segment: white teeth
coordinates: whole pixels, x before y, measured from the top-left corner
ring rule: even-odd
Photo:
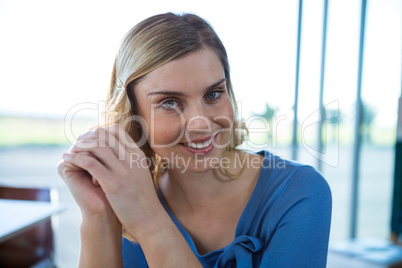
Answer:
[[[210,140],[207,141],[203,143],[191,143],[191,142],[186,144],[186,146],[191,147],[196,149],[200,149],[204,148],[208,146],[212,143],[213,139],[213,137],[211,137]]]

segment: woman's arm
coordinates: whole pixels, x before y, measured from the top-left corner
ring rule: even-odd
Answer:
[[[121,225],[111,208],[101,188],[93,183],[89,174],[84,170],[66,161],[61,161],[58,167],[59,173],[67,185],[82,213],[80,258],[79,267],[122,267],[121,238]],[[85,153],[79,153],[88,156],[91,154]]]
[[[275,210],[282,212],[277,215],[278,224],[274,232],[273,236],[265,250],[262,260],[261,267],[307,267],[324,268],[326,265],[331,217],[332,200],[329,186],[323,177],[311,167],[300,167],[294,176],[288,183],[275,205]]]
[[[121,244],[122,242],[122,228],[116,217],[113,219],[101,217],[91,217],[82,221],[80,230],[81,234],[81,246],[79,267],[92,267],[96,268],[101,267],[123,267],[122,260]]]
[[[202,267],[202,266],[182,235],[164,209],[164,213],[160,213],[142,234],[136,237],[137,242],[139,243],[143,251],[149,267],[181,267],[185,268],[190,267]]]

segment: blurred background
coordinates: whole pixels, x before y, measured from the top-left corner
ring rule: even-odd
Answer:
[[[363,10],[361,0],[209,1],[114,1],[0,0],[0,183],[27,186],[43,186],[58,189],[60,203],[68,204],[68,210],[55,218],[56,242],[56,264],[60,267],[76,267],[78,262],[80,213],[56,170],[58,161],[78,135],[96,123],[108,88],[114,57],[125,33],[138,22],[152,15],[168,11],[196,13],[210,22],[226,46],[230,61],[233,83],[241,114],[250,130],[250,138],[241,146],[254,151],[267,149],[283,157],[310,164],[320,170],[330,185],[333,193],[333,211],[330,243],[334,244],[354,237],[388,239],[390,235],[398,109],[398,100],[401,94],[402,0],[369,0]],[[356,137],[356,125],[360,131]],[[364,23],[360,22],[364,13]]]

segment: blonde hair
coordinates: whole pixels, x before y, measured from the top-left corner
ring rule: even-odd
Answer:
[[[227,91],[233,107],[234,115],[230,144],[226,147],[226,152],[231,152],[241,143],[245,134],[245,128],[238,118],[238,110],[230,78],[230,70],[226,51],[221,41],[213,29],[205,20],[194,14],[184,14],[178,15],[171,13],[165,13],[148,18],[133,27],[126,35],[122,42],[114,63],[110,87],[107,98],[106,112],[108,124],[119,123],[133,139],[136,143],[143,136],[142,129],[132,120],[127,120],[137,115],[137,103],[134,93],[134,87],[145,75],[169,62],[192,52],[205,48],[213,49],[223,66],[226,80]],[[151,165],[150,170],[152,172],[155,185],[161,173],[162,160],[151,148],[146,141],[141,147],[147,157],[152,158],[155,165]],[[236,175],[232,174],[227,169],[221,171],[227,176],[235,179]]]

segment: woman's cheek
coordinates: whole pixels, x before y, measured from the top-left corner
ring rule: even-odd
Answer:
[[[216,116],[214,121],[222,127],[225,128],[229,128],[232,126],[234,118],[234,110],[228,98],[227,101],[219,110],[214,113],[218,115],[219,116]]]
[[[155,120],[154,126],[151,126],[149,135],[151,147],[156,147],[161,148],[173,146],[181,141],[185,130],[182,129],[182,125],[180,120],[169,120],[163,119],[165,120]]]

